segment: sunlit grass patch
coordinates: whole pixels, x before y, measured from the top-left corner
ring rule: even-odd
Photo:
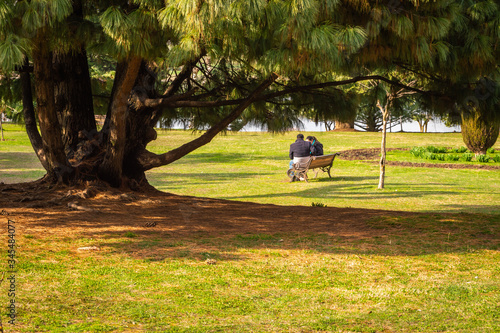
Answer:
[[[98,244],[102,250],[89,255],[62,249],[91,244],[69,237],[52,240],[46,237],[24,239],[20,270],[22,296],[17,300],[26,306],[20,308],[20,331],[58,331],[62,332],[123,331],[128,329],[207,332],[217,330],[252,332],[309,330],[412,331],[418,332],[453,331],[494,331],[500,327],[495,319],[495,309],[499,299],[498,267],[491,264],[499,261],[498,242],[471,241],[467,252],[458,244],[485,230],[498,234],[498,226],[491,220],[483,226],[478,223],[482,216],[440,215],[433,214],[416,218],[379,218],[370,222],[372,227],[385,228],[385,234],[360,239],[324,234],[236,234],[231,237],[200,236],[195,238],[166,239],[144,234],[130,239],[122,236],[93,238],[92,244]],[[162,255],[151,261],[149,255],[135,256],[145,245]],[[206,258],[216,259],[216,265],[206,265]],[[172,249],[174,256],[166,255],[162,248]]]

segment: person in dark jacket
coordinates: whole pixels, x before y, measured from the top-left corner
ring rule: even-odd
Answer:
[[[294,163],[306,163],[311,155],[311,143],[307,141],[304,141],[304,134],[298,134],[295,142],[290,145],[289,156],[291,160],[289,164],[289,169],[291,169]]]
[[[307,141],[304,141],[304,135],[302,134],[298,134],[297,137],[296,141],[292,144],[290,146],[289,155],[290,159],[298,158],[303,157],[309,157],[311,154],[311,143]]]
[[[311,143],[311,149],[310,147],[311,155],[315,156],[319,156],[324,155],[323,149],[323,145],[313,136],[308,136],[305,140]]]

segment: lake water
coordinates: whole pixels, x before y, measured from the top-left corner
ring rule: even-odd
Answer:
[[[431,120],[428,124],[427,128],[427,132],[461,132],[460,126],[448,127],[443,123],[438,120],[436,121]],[[323,123],[320,123],[317,125],[312,121],[305,119],[302,120],[304,127],[297,130],[308,132],[322,132],[326,131]],[[411,122],[403,123],[403,132],[420,132],[418,122],[415,121]],[[242,131],[250,132],[263,131],[259,128],[254,126],[245,126]],[[401,124],[392,128],[392,132],[397,132],[401,131]],[[354,128],[360,130],[359,126]]]
[[[446,125],[438,120],[434,121],[432,120],[428,123],[427,132],[461,132],[460,126],[447,127]],[[302,128],[298,128],[297,130],[307,132],[326,132],[325,127],[323,123],[316,124],[312,121],[305,119],[302,120],[304,126]],[[418,122],[414,121],[412,122],[403,123],[403,132],[420,132]],[[259,132],[264,131],[260,128],[255,126],[246,125],[241,131],[246,132]],[[387,131],[397,132],[401,131],[401,125],[398,125]],[[173,129],[183,129],[182,123],[176,122],[172,128]],[[355,126],[355,129],[361,130],[359,127]],[[160,123],[157,124],[160,126]]]

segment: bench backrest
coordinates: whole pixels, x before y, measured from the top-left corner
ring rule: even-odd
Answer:
[[[334,153],[336,154],[332,154],[319,156],[314,156],[309,165],[309,169],[319,168],[321,167],[330,166],[333,162],[334,158],[338,155],[338,153]]]

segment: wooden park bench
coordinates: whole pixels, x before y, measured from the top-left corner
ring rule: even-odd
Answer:
[[[340,153],[335,153],[333,154],[317,156],[311,156],[307,162],[303,163],[295,163],[292,168],[287,171],[287,175],[290,177],[290,183],[291,181],[304,179],[307,183],[308,179],[307,173],[310,169],[315,171],[315,179],[318,174],[318,169],[328,173],[329,177],[331,178],[330,171],[334,160],[336,156],[340,155]]]

